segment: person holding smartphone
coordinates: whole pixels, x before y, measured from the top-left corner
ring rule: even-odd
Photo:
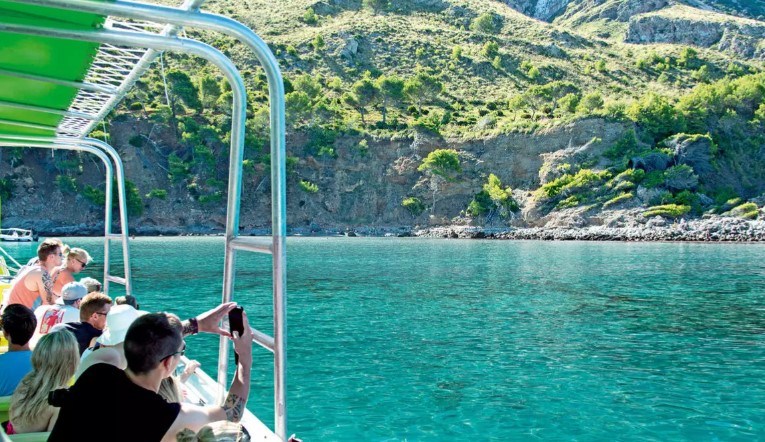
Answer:
[[[135,320],[128,330],[123,344],[127,367],[124,371],[108,363],[97,364],[87,369],[69,390],[54,392],[50,400],[62,409],[48,441],[101,440],[106,436],[113,441],[175,441],[177,433],[187,428],[196,431],[210,423],[223,420],[239,422],[243,416],[250,389],[250,375],[252,363],[252,333],[246,314],[242,313],[241,334],[237,329],[232,332],[221,329],[219,325],[222,318],[235,308],[235,303],[227,303],[183,323],[177,316],[166,313],[147,314]],[[158,393],[162,380],[173,373],[186,347],[184,336],[199,332],[210,332],[230,337],[238,357],[235,375],[224,403],[220,405],[201,406],[187,403],[168,403]],[[114,416],[130,416],[130,419],[113,419]],[[83,430],[82,423],[87,421],[87,430]]]

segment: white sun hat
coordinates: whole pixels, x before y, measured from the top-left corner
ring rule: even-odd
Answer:
[[[115,345],[123,342],[129,327],[137,318],[147,313],[146,311],[140,311],[127,304],[113,306],[106,317],[106,326],[102,334],[96,341],[102,345]]]

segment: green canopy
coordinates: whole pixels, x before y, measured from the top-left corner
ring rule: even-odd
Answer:
[[[98,52],[99,44],[6,32],[0,32],[0,134],[11,135],[43,135],[52,136],[65,116],[63,112],[69,109],[80,90],[74,86],[58,84],[55,80],[83,82]],[[99,15],[9,2],[0,0],[0,23],[72,30],[87,30],[101,28],[106,18]]]

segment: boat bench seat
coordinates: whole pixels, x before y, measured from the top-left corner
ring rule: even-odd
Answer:
[[[47,441],[50,435],[50,432],[44,432],[28,433],[9,436],[3,431],[2,427],[0,427],[0,441],[5,442],[5,441],[20,442],[42,442]],[[9,418],[8,414],[11,398],[11,396],[0,396],[0,422],[6,422]]]

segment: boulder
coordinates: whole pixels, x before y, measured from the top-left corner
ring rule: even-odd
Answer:
[[[648,154],[640,157],[634,157],[629,160],[628,165],[629,168],[637,169],[641,169],[646,172],[659,171],[665,170],[671,166],[673,162],[672,158],[668,155],[662,152],[652,152]]]
[[[679,134],[671,138],[665,143],[674,153],[675,163],[689,165],[702,179],[715,171],[711,164],[713,145],[712,140],[707,136]]]

